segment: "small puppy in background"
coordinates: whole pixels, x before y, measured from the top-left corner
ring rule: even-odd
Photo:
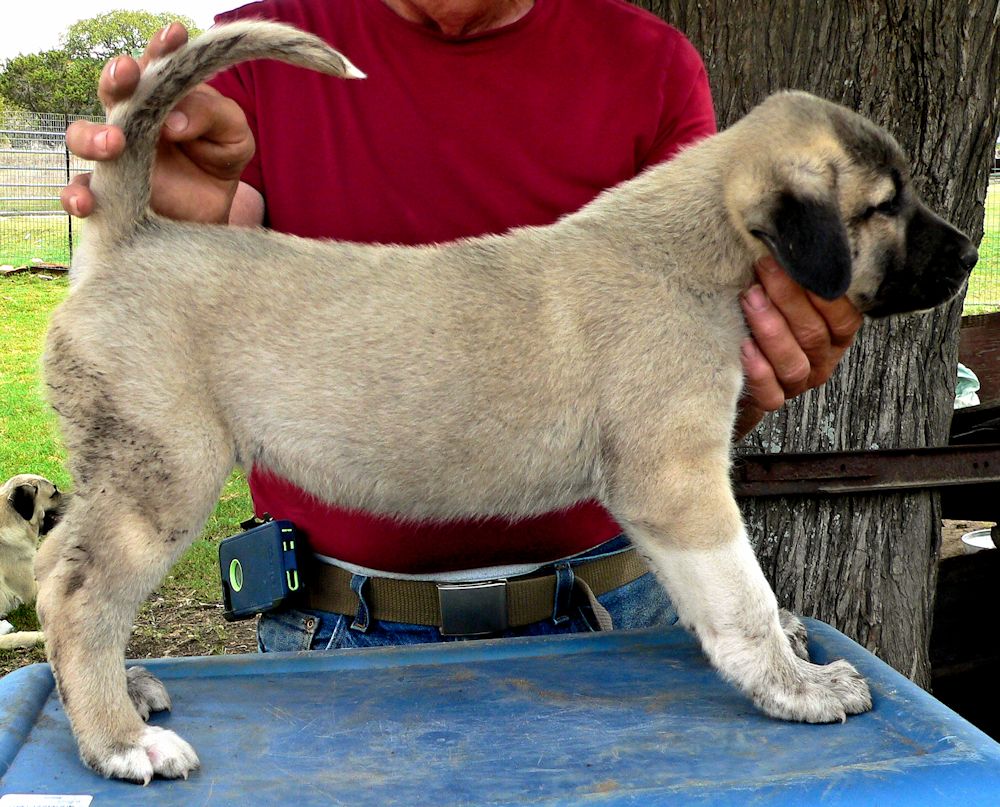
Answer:
[[[33,572],[33,563],[40,536],[45,534],[57,523],[62,510],[64,497],[53,483],[44,477],[28,474],[21,474],[8,479],[0,488],[0,618],[5,616],[19,605],[34,602],[37,590]],[[10,632],[12,626],[4,619],[0,619],[0,643],[0,650],[35,646],[43,640],[42,631]]]

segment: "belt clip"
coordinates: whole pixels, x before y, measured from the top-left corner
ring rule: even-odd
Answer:
[[[444,636],[469,636],[484,635],[502,632],[508,628],[506,585],[505,580],[471,583],[437,584],[439,596],[441,619],[440,633]]]

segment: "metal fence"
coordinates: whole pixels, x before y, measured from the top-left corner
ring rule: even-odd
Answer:
[[[24,266],[33,263],[69,264],[81,224],[65,214],[59,204],[59,191],[73,175],[89,169],[89,164],[70,154],[65,145],[64,132],[69,123],[79,116],[26,112],[9,112],[0,119],[0,265]],[[1000,309],[1000,156],[998,156],[988,187],[980,262],[971,280],[965,306],[968,314]]]
[[[965,312],[972,314],[1000,310],[1000,155],[999,153],[990,176],[985,205],[984,234],[980,247],[980,260],[971,277],[965,303]]]
[[[47,113],[23,112],[9,112],[0,118],[0,264],[16,267],[34,263],[68,264],[79,229],[79,223],[64,213],[59,205],[59,192],[73,175],[89,169],[89,164],[72,155],[65,146],[64,134],[69,123],[79,117]]]

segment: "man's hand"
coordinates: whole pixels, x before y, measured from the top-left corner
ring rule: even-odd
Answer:
[[[162,130],[153,175],[152,208],[163,216],[180,220],[221,223],[227,222],[242,171],[254,153],[254,139],[240,106],[203,83],[185,97],[170,114]],[[128,56],[117,57],[106,64],[99,80],[98,94],[105,106],[109,107],[131,96],[137,85],[141,72],[151,60],[175,50],[187,41],[187,30],[178,23],[173,23],[155,35],[138,62]],[[66,141],[71,152],[84,159],[100,161],[117,159],[124,147],[124,135],[118,127],[77,120],[67,128]],[[94,209],[94,198],[89,187],[90,174],[81,174],[62,190],[61,201],[64,210],[74,216],[87,217]]]
[[[742,344],[742,361],[746,380],[736,424],[736,437],[743,437],[760,421],[765,413],[778,409],[789,399],[818,386],[828,380],[863,322],[860,312],[844,297],[831,301],[826,301],[807,291],[793,281],[770,256],[758,262],[756,266],[758,281],[742,296],[741,303],[752,335]]]

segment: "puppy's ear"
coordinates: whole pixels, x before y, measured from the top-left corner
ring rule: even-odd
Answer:
[[[851,277],[851,253],[846,230],[836,206],[832,201],[799,196],[783,191],[763,221],[754,222],[750,232],[765,244],[781,267],[800,285],[828,301],[843,295],[847,291]]]
[[[9,501],[14,510],[26,521],[30,521],[34,514],[35,510],[35,502],[37,494],[37,490],[36,486],[29,484],[23,484],[17,486],[9,496]]]

